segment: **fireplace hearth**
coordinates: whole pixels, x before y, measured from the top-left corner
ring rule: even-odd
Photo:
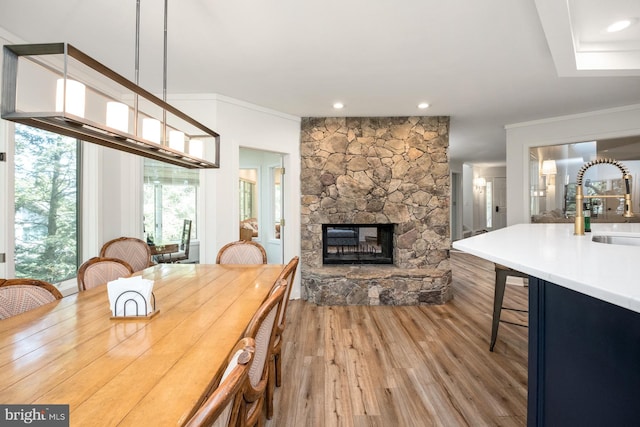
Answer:
[[[323,254],[323,264],[393,264],[393,242],[394,224],[323,224],[322,228]]]

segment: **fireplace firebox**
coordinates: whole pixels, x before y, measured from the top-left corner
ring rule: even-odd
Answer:
[[[393,264],[393,244],[394,224],[322,224],[323,264]]]

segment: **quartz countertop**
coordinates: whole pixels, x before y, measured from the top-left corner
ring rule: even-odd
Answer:
[[[591,223],[591,232],[581,236],[573,235],[574,223],[564,224],[519,224],[453,242],[454,248],[490,261],[495,262],[538,278],[640,313],[640,246],[633,246],[592,242],[593,235],[637,235],[640,239],[640,223]]]

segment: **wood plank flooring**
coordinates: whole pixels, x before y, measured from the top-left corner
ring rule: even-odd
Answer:
[[[442,306],[387,306],[373,307],[351,306],[317,306],[298,299],[290,303],[283,347],[283,385],[276,389],[274,418],[266,423],[266,427],[303,426],[447,426],[524,426],[526,422],[527,372],[527,328],[501,324],[494,352],[489,351],[494,274],[492,264],[467,254],[452,251],[454,300]],[[505,306],[527,308],[527,289],[522,286],[508,285],[505,295]],[[503,319],[526,323],[526,314],[503,313]]]

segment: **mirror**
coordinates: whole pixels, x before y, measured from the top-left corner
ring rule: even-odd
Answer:
[[[640,186],[634,185],[640,178],[640,135],[622,138],[604,139],[548,146],[534,147],[530,148],[530,204],[531,222],[572,222],[575,215],[576,178],[579,170],[585,163],[600,158],[610,158],[620,161],[629,169],[632,176],[632,210],[640,213]],[[622,217],[624,194],[622,175],[617,167],[607,164],[599,164],[588,169],[583,178],[583,190],[585,195],[620,196],[589,199],[591,203],[591,222],[621,222],[640,221],[639,217],[631,218]]]

